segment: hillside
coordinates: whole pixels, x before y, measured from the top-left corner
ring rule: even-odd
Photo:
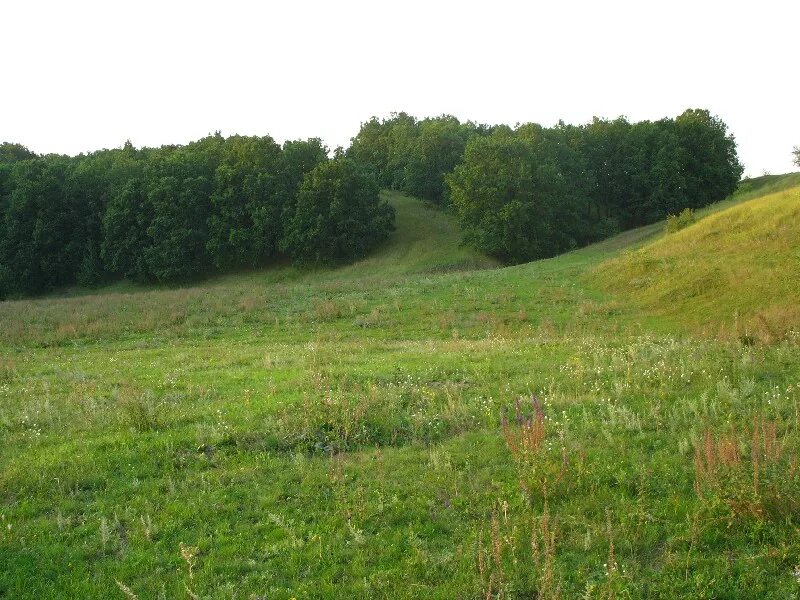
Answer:
[[[752,199],[706,217],[689,227],[601,265],[596,272],[597,279],[607,291],[629,299],[635,305],[660,318],[667,318],[677,325],[709,335],[729,335],[768,342],[773,342],[800,328],[800,305],[797,300],[800,286],[800,190],[799,186]]]
[[[0,342],[11,343],[57,345],[74,341],[113,337],[133,337],[142,334],[204,335],[204,327],[225,327],[229,333],[242,326],[279,324],[282,331],[288,323],[295,323],[304,328],[318,319],[331,320],[331,315],[319,317],[326,310],[326,298],[347,299],[347,312],[352,316],[363,313],[372,292],[403,286],[410,276],[414,280],[434,274],[496,267],[498,263],[461,246],[459,228],[451,217],[421,201],[392,192],[383,192],[396,211],[397,228],[388,241],[365,259],[341,268],[311,270],[279,265],[263,270],[218,277],[195,285],[154,287],[122,282],[97,290],[76,289],[41,300],[0,302],[0,318],[9,325],[0,332]]]
[[[397,232],[369,258],[340,269],[307,271],[285,266],[230,275],[182,288],[122,285],[0,305],[0,597],[19,598],[489,598],[787,598],[796,592],[800,483],[797,471],[800,355],[797,336],[777,336],[766,344],[739,336],[696,335],[710,319],[727,326],[735,309],[742,315],[798,306],[789,293],[797,257],[797,189],[748,201],[744,193],[708,210],[696,225],[666,238],[659,223],[556,258],[505,268],[460,246],[459,231],[450,216],[397,193],[388,197],[397,210]],[[764,192],[784,181],[773,177],[758,184]]]

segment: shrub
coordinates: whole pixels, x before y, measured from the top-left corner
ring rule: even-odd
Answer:
[[[539,493],[544,500],[561,492],[565,483],[564,478],[567,472],[568,462],[566,448],[562,447],[560,452],[552,447],[553,436],[546,432],[543,408],[535,396],[531,396],[530,401],[533,414],[524,415],[520,398],[515,402],[513,419],[509,419],[507,412],[501,413],[501,427],[503,436],[517,468],[520,484],[526,497],[531,498]]]
[[[687,227],[695,223],[696,221],[696,215],[694,210],[690,208],[685,208],[677,215],[671,214],[667,216],[666,223],[666,234],[674,233]]]
[[[728,507],[734,515],[759,519],[784,519],[796,516],[800,507],[800,476],[797,469],[797,455],[787,445],[787,438],[778,434],[778,423],[758,418],[753,420],[750,431],[739,433],[733,429],[729,434],[714,435],[708,430],[695,445],[696,492],[702,499],[719,501]]]
[[[118,399],[118,403],[122,412],[123,420],[133,431],[140,433],[153,431],[157,431],[161,424],[160,414],[162,406],[157,400],[152,393],[136,394],[125,392]]]

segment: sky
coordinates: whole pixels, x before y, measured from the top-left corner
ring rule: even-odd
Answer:
[[[347,146],[364,120],[402,110],[420,117],[447,114],[482,123],[585,123],[595,116],[613,118],[623,114],[633,121],[677,116],[686,108],[707,108],[726,122],[736,138],[747,176],[793,171],[792,147],[800,144],[800,47],[797,43],[800,1],[574,1],[371,1],[207,2],[201,1],[7,1],[0,5],[0,38],[4,49],[0,81],[0,141],[20,142],[36,152],[71,154],[121,146],[128,138],[138,147],[187,142],[216,131],[227,134],[270,135],[279,141],[320,137],[331,147]]]

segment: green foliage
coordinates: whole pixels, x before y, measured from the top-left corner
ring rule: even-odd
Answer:
[[[467,142],[471,137],[485,133],[487,128],[470,122],[462,123],[453,116],[448,115],[420,120],[402,112],[393,114],[389,119],[379,120],[375,117],[362,125],[360,131],[353,139],[347,155],[358,163],[374,170],[381,186],[399,190],[441,206],[448,205],[448,192],[443,179],[461,160]]]
[[[706,110],[692,109],[673,119],[663,119],[655,122],[645,121],[633,124],[622,118],[611,121],[596,119],[583,127],[585,152],[597,184],[592,194],[593,201],[603,210],[612,215],[625,228],[654,222],[686,206],[698,208],[720,200],[733,193],[743,169],[737,158],[735,140],[728,134],[725,124]]]
[[[274,254],[281,234],[280,224],[281,212],[286,201],[280,179],[282,165],[280,147],[268,136],[263,138],[234,136],[224,141],[218,166],[214,176],[214,190],[210,200],[209,236],[207,246],[215,266],[220,269],[261,264]]]
[[[793,150],[793,162],[796,166],[800,167],[800,146],[795,146]]]
[[[97,284],[105,280],[108,274],[102,260],[103,220],[111,194],[111,181],[115,177],[116,169],[115,162],[117,154],[112,151],[103,151],[81,158],[73,163],[66,181],[65,188],[67,195],[73,199],[80,212],[76,214],[72,224],[73,229],[72,236],[82,248],[82,259],[75,279],[80,285],[89,286]]]
[[[358,165],[351,159],[340,157],[317,165],[305,178],[299,190],[293,212],[289,219],[282,247],[294,261],[309,264],[334,264],[359,258],[386,238],[394,227],[394,209],[379,198],[379,189],[374,175]]]
[[[110,272],[119,276],[139,281],[147,280],[149,272],[145,259],[144,250],[149,247],[150,239],[147,233],[152,215],[152,208],[142,180],[137,178],[129,180],[111,199],[103,217],[103,241],[101,247],[101,257]]]
[[[311,138],[307,140],[300,140],[286,141],[282,146],[283,153],[282,158],[283,162],[282,173],[285,197],[290,200],[295,198],[306,174],[310,172],[318,165],[328,160],[328,149],[319,138]]]
[[[153,216],[146,231],[150,243],[143,251],[149,275],[159,281],[184,280],[202,273],[208,268],[209,259],[206,252],[207,228],[206,224],[210,214],[211,178],[201,152],[197,154],[180,151],[154,155],[145,170],[146,191]]]
[[[284,236],[286,227],[295,211],[297,195],[306,174],[310,172],[318,165],[328,160],[328,149],[319,138],[313,138],[306,140],[286,141],[283,146],[282,165],[282,180],[284,204],[281,216],[281,240]]]
[[[319,139],[289,141],[281,148],[272,138],[235,136],[225,139],[218,133],[184,146],[166,146],[156,149],[135,149],[128,141],[123,148],[74,157],[35,157],[18,145],[3,144],[0,153],[0,298],[41,292],[77,283],[86,287],[122,277],[137,281],[188,281],[211,271],[258,266],[279,256],[288,225],[298,211],[296,199],[305,174],[327,160],[327,149]],[[343,261],[360,255],[386,235],[392,217],[387,207],[371,209],[366,206],[377,198],[373,180],[365,176],[349,176],[333,205],[338,222],[330,225],[328,241],[317,240],[326,253],[325,243],[337,246],[330,260]],[[346,215],[335,211],[344,205],[358,209]],[[302,235],[294,224],[292,236]],[[381,229],[375,233],[368,230],[373,225]],[[347,240],[347,235],[357,235],[359,239]],[[354,195],[352,199],[342,198],[343,193]]]
[[[335,166],[322,168],[305,190],[306,175],[328,161],[328,150],[319,139],[286,142],[281,148],[272,138],[212,135],[188,145],[136,150],[132,146],[75,157],[37,157],[21,146],[5,143],[0,150],[0,297],[39,292],[70,284],[93,285],[121,276],[141,281],[186,281],[210,272],[263,265],[287,252],[296,262],[335,263],[359,257],[386,237],[393,216],[377,200],[376,185],[408,192],[439,206],[453,206],[459,215],[465,241],[479,251],[515,263],[551,256],[613,234],[620,229],[657,221],[686,207],[696,209],[721,199],[734,191],[742,171],[733,139],[722,122],[706,110],[693,109],[673,119],[631,124],[622,117],[611,122],[597,119],[584,126],[481,126],[446,115],[420,120],[403,112],[364,123],[346,153],[337,148]]]
[[[0,595],[11,598],[188,598],[516,598],[791,598],[796,592],[800,556],[797,465],[800,355],[797,336],[764,345],[686,335],[682,325],[693,319],[730,323],[744,288],[749,302],[797,307],[796,246],[796,200],[764,200],[763,212],[742,223],[726,210],[692,263],[679,262],[675,270],[693,276],[722,238],[725,242],[710,268],[755,262],[752,278],[724,275],[738,287],[711,289],[717,311],[684,302],[675,310],[679,320],[654,319],[631,303],[630,289],[603,293],[588,277],[595,267],[632,246],[687,246],[711,217],[674,236],[662,236],[660,223],[550,260],[501,269],[460,245],[456,219],[417,200],[384,192],[397,211],[398,230],[368,257],[344,268],[308,271],[285,265],[176,289],[116,283],[106,291],[0,303]],[[723,439],[735,440],[741,460],[696,464],[706,430],[713,435],[716,457],[729,457]],[[746,224],[763,224],[746,246],[738,236]],[[762,250],[778,224],[782,228],[768,253]],[[670,267],[671,256],[655,256],[657,269]],[[526,398],[536,393],[541,411]]]
[[[685,207],[698,208],[723,199],[734,191],[743,169],[736,156],[736,146],[724,123],[707,110],[689,109],[676,118],[630,124],[623,116],[613,121],[596,119],[584,126],[569,126],[562,123],[548,130],[531,123],[512,129],[506,126],[489,127],[461,122],[450,116],[419,120],[405,113],[395,113],[387,120],[372,119],[363,124],[348,150],[348,157],[375,170],[381,185],[415,195],[442,206],[453,204],[460,216],[467,244],[513,263],[553,255],[628,228],[655,222]],[[514,168],[501,167],[484,155],[491,145],[497,153],[502,142],[510,145],[506,152]],[[480,147],[487,135],[496,139],[471,152],[469,145]],[[530,149],[525,151],[511,139],[519,137]]]
[[[691,202],[690,208],[699,208],[724,198],[734,191],[744,169],[738,159],[735,140],[727,131],[727,126],[718,117],[712,116],[708,110],[696,109],[689,109],[676,118],[674,127],[681,147],[687,156],[686,165],[682,172],[686,180],[686,195]]]
[[[419,132],[408,149],[402,188],[406,193],[425,199],[437,205],[448,205],[444,178],[461,160],[468,139],[475,134],[475,128],[470,124],[462,125],[455,117],[443,116],[438,118],[422,120],[418,127]]]
[[[696,222],[696,216],[694,210],[690,208],[685,208],[677,215],[671,214],[667,216],[665,228],[666,233],[674,233]]]
[[[0,277],[0,294],[36,293],[67,283],[75,276],[81,264],[83,246],[73,236],[73,226],[81,208],[65,191],[65,183],[70,165],[68,159],[53,158],[46,160],[35,160],[16,162],[11,169],[11,192],[6,198],[3,231],[0,240],[0,263],[3,267]]]
[[[513,133],[501,130],[485,137],[475,137],[468,143],[463,163],[459,165],[448,179],[453,202],[468,243],[489,254],[510,262],[523,262],[556,254],[585,243],[593,237],[591,226],[592,217],[584,182],[578,174],[584,169],[579,156],[568,144],[552,138],[562,135],[560,131],[551,132],[530,124]]]
[[[31,152],[28,148],[20,144],[7,142],[0,143],[0,163],[4,164],[8,164],[25,160],[29,160],[38,157],[35,153]]]
[[[722,199],[734,191],[743,169],[737,159],[735,142],[723,123],[706,110],[688,110],[675,119],[629,124],[623,117],[612,122],[597,119],[582,127],[559,125],[548,130],[532,123],[496,132],[489,138],[474,137],[468,142],[462,162],[448,179],[454,203],[465,232],[465,240],[476,248],[514,263],[553,255],[614,233],[619,227],[628,228],[657,221],[685,207],[698,208]]]

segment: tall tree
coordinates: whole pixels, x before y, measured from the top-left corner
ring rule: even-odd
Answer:
[[[498,131],[487,137],[475,137],[468,143],[463,161],[448,178],[453,204],[456,209],[467,242],[476,248],[510,262],[520,262],[552,255],[577,245],[576,232],[586,199],[560,169],[554,147],[541,127],[529,124],[517,132]]]
[[[145,251],[151,244],[148,229],[153,217],[153,210],[146,189],[143,177],[136,177],[127,181],[112,195],[103,218],[103,240],[101,244],[101,256],[106,268],[114,275],[144,282],[150,278],[150,272],[145,257]]]
[[[736,144],[733,136],[728,134],[726,124],[705,109],[688,109],[674,120],[674,128],[686,158],[684,174],[686,182],[686,197],[691,208],[704,206],[718,199],[724,198],[735,190],[743,171],[736,152]]]
[[[214,176],[211,198],[211,211],[208,222],[209,232],[207,247],[214,265],[219,269],[241,266],[254,266],[262,263],[276,252],[281,234],[281,214],[286,201],[282,175],[282,158],[280,146],[269,136],[261,137],[234,136],[226,140],[222,149],[221,159]]]
[[[21,144],[8,142],[2,142],[0,145],[0,163],[9,164],[20,161],[33,159],[37,157],[36,153],[31,152],[27,147]]]
[[[5,206],[3,234],[0,244],[0,280],[2,294],[38,293],[72,282],[80,264],[80,249],[72,237],[72,230],[79,224],[75,208],[64,191],[64,185],[70,169],[70,160],[60,157],[50,157],[34,160],[25,160],[14,164],[10,175],[11,191]]]
[[[374,171],[381,187],[387,188],[392,186],[392,177],[388,168],[390,153],[390,142],[389,133],[392,127],[392,122],[382,121],[374,116],[361,125],[359,132],[351,140],[351,144],[347,151],[347,156],[363,166],[367,166]]]
[[[282,248],[297,262],[315,264],[335,264],[361,257],[368,251],[385,239],[394,228],[394,209],[379,198],[379,187],[374,173],[343,156],[319,164],[305,177],[299,191],[294,211],[288,221]]]
[[[407,149],[408,157],[404,170],[403,190],[410,194],[423,198],[435,204],[443,205],[447,203],[447,191],[443,178],[461,161],[467,141],[476,132],[473,124],[462,124],[453,116],[444,116],[421,121],[418,127],[419,133]]]

